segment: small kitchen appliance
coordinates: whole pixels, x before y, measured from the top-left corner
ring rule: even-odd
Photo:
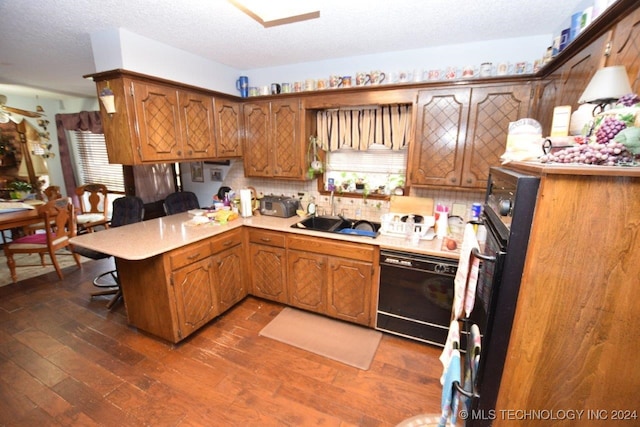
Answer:
[[[299,209],[299,202],[296,198],[281,196],[264,196],[260,201],[260,214],[267,216],[272,216],[284,218],[288,218],[296,215],[296,210]]]

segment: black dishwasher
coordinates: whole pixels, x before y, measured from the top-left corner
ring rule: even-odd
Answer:
[[[454,280],[457,270],[457,260],[397,251],[382,250],[380,262],[381,267],[376,329],[415,340],[444,347],[450,324],[454,293]],[[478,312],[477,316],[482,316],[481,310],[473,310]],[[485,322],[477,322],[483,326]]]

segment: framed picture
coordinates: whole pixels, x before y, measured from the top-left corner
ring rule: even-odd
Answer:
[[[204,162],[191,162],[190,164],[191,178],[192,182],[204,182],[203,163]]]
[[[222,181],[223,179],[223,170],[219,168],[214,168],[210,169],[210,177],[211,181]]]

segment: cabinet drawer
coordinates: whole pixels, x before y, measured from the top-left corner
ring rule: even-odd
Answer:
[[[175,270],[205,258],[211,255],[210,244],[207,240],[207,242],[197,243],[182,249],[177,250],[170,255],[171,269]]]
[[[211,253],[215,254],[240,244],[242,244],[242,234],[241,229],[237,229],[225,233],[219,237],[214,238],[211,242]]]
[[[261,230],[249,230],[249,238],[251,243],[255,243],[273,246],[281,247],[285,247],[285,234],[276,232]]]
[[[318,238],[312,238],[296,236],[288,236],[287,242],[289,249],[295,249],[303,251],[329,255],[336,257],[342,257],[356,260],[373,262],[375,258],[375,248],[371,245],[352,243],[335,242],[335,240]]]

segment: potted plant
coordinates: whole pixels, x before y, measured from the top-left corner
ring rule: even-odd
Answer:
[[[31,184],[25,181],[17,180],[10,183],[9,186],[11,193],[10,194],[12,199],[25,199],[29,195],[33,188]]]

